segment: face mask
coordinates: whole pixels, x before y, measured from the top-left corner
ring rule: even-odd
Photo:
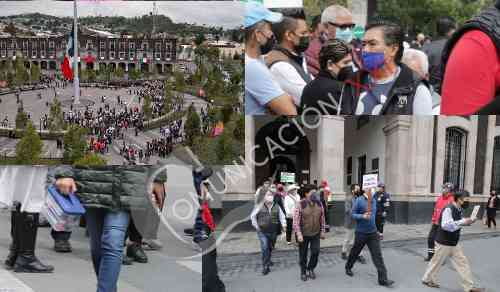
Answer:
[[[301,53],[305,52],[308,49],[309,45],[309,37],[307,36],[301,36],[299,40],[299,44],[294,46],[295,51],[300,54]]]
[[[319,37],[319,41],[323,44],[327,42],[328,38],[328,34],[326,32],[322,32]]]
[[[462,209],[466,209],[469,208],[470,204],[470,202],[469,201],[465,201],[464,203],[463,201],[462,208]]]
[[[336,34],[336,38],[343,41],[347,43],[349,43],[351,42],[353,38],[353,34],[351,30],[352,29],[347,28],[343,30],[338,28],[337,27]]]
[[[342,82],[349,79],[353,74],[353,72],[352,65],[348,65],[348,66],[341,68],[337,76],[337,80],[342,81]]]
[[[385,56],[383,52],[363,52],[362,54],[362,58],[363,68],[369,72],[371,72],[381,68],[384,66]]]
[[[260,47],[261,53],[262,55],[266,55],[268,53],[273,49],[276,42],[275,36],[274,35],[270,38],[268,38],[266,43]]]

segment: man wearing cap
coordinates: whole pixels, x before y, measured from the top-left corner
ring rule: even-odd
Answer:
[[[437,200],[435,204],[434,211],[432,217],[432,224],[431,229],[428,236],[428,256],[424,261],[430,261],[434,254],[435,240],[439,225],[438,224],[439,218],[444,207],[453,202],[453,197],[452,192],[454,188],[453,184],[448,182],[443,185],[443,189],[442,194]]]
[[[260,115],[268,113],[279,115],[296,115],[297,111],[293,101],[292,97],[284,92],[273,78],[262,57],[270,51],[273,47],[275,42],[274,35],[271,29],[271,23],[276,23],[282,21],[282,14],[271,12],[262,5],[254,2],[250,2],[246,4],[246,9],[244,22],[245,34],[245,114],[250,115]]]
[[[388,209],[390,205],[390,196],[389,194],[385,192],[385,184],[381,182],[378,185],[378,189],[374,196],[377,202],[376,223],[377,230],[381,239],[383,238],[383,232]]]
[[[425,285],[434,288],[441,288],[437,282],[436,277],[446,259],[450,258],[453,266],[459,274],[462,281],[462,285],[465,292],[479,292],[485,290],[480,288],[474,288],[474,284],[470,267],[468,262],[459,243],[461,228],[464,226],[469,226],[476,221],[476,218],[463,218],[463,211],[468,208],[470,196],[469,192],[465,190],[460,190],[453,193],[452,197],[453,201],[444,208],[438,219],[438,229],[436,239],[436,249],[435,254],[430,262],[421,282]]]

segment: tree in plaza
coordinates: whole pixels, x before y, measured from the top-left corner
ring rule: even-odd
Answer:
[[[93,69],[87,68],[84,72],[86,79],[87,80],[93,82],[91,81],[95,81],[96,77],[96,73]]]
[[[194,41],[194,42],[196,45],[197,46],[201,46],[206,40],[205,35],[202,33],[198,33],[195,38]]]
[[[185,123],[186,142],[187,146],[193,146],[196,137],[200,136],[201,132],[201,123],[200,118],[195,109],[193,105],[191,104],[188,109],[186,124]]]
[[[30,69],[30,78],[31,82],[37,82],[37,84],[40,80],[40,70],[41,72],[39,65],[35,65],[33,63]]]
[[[183,73],[179,71],[175,71],[174,73],[175,83],[175,90],[179,92],[184,92],[186,87],[186,85],[184,73]]]
[[[236,120],[235,123],[235,127],[233,133],[234,138],[239,141],[244,141],[245,131],[245,122],[244,115],[239,115]]]
[[[27,125],[29,121],[28,118],[27,114],[24,111],[23,107],[21,106],[19,106],[15,121],[16,129],[24,129]]]
[[[63,118],[63,114],[62,110],[61,103],[57,98],[54,98],[54,100],[51,105],[50,108],[48,119],[47,123],[49,131],[54,132],[59,131],[64,129],[64,125],[65,123]]]
[[[43,143],[40,137],[36,132],[35,128],[31,121],[28,121],[26,129],[24,132],[22,137],[16,146],[16,164],[36,164],[40,157],[43,147]]]
[[[152,108],[151,97],[149,96],[145,96],[144,98],[144,102],[142,106],[142,110],[146,119],[146,120],[150,120],[152,117]]]
[[[107,161],[106,160],[103,156],[96,153],[90,152],[86,154],[85,155],[85,156],[80,159],[76,160],[73,164],[73,165],[78,166],[102,166],[106,165]]]
[[[141,78],[141,74],[140,70],[136,69],[133,69],[128,71],[128,77],[132,80],[137,80]]]
[[[233,146],[232,143],[231,138],[227,131],[224,131],[218,138],[217,136],[216,153],[218,163],[230,164],[233,157],[233,149],[232,151]]]
[[[87,143],[86,138],[87,134],[87,130],[77,125],[71,125],[65,134],[63,139],[64,143],[63,162],[68,164],[72,164],[76,161],[84,157],[87,147]]]
[[[119,65],[115,71],[115,76],[119,78],[123,78],[125,74],[124,70],[123,70]]]
[[[232,104],[225,104],[221,109],[221,117],[224,124],[228,123],[231,118],[231,116],[233,112],[233,108]]]

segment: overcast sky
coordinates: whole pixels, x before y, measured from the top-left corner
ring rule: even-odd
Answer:
[[[244,6],[238,1],[156,1],[156,5],[158,9],[158,14],[163,14],[169,17],[175,22],[180,22],[195,23],[199,25],[222,26],[225,28],[230,28],[239,27],[243,22],[243,12]],[[78,16],[120,16],[131,17],[144,15],[152,11],[153,1],[90,1],[78,1]],[[35,1],[0,1],[0,16],[14,15],[25,13],[33,13],[37,12],[50,15],[59,16],[73,16],[73,2],[44,0],[39,0]]]

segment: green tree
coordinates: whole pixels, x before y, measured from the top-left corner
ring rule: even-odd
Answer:
[[[51,105],[47,122],[49,131],[54,132],[62,130],[65,128],[65,123],[64,121],[62,109],[60,101],[56,98],[55,98]]]
[[[235,123],[235,127],[233,133],[233,135],[235,139],[240,141],[244,141],[245,131],[245,122],[244,115],[239,115]]]
[[[133,70],[129,70],[128,75],[128,77],[132,80],[136,80],[140,79],[142,74],[141,74],[140,70],[136,69],[131,69]]]
[[[227,132],[225,130],[218,138],[216,146],[216,150],[217,162],[223,164],[230,164],[233,157],[233,153],[232,149],[233,147],[232,143],[231,138]]]
[[[152,110],[151,97],[147,96],[144,97],[144,102],[142,108],[144,115],[146,119],[147,120],[151,120],[152,116]]]
[[[30,78],[31,82],[36,82],[37,84],[40,80],[40,69],[39,65],[36,65],[32,64],[30,71]]]
[[[21,106],[19,106],[15,121],[16,129],[24,129],[27,125],[29,121],[28,118],[27,114],[24,111],[23,107]]]
[[[28,121],[26,129],[23,134],[21,139],[16,146],[16,164],[36,164],[40,157],[43,147],[43,143],[40,137],[36,132],[35,128],[31,121]]]
[[[125,74],[124,70],[119,66],[118,66],[114,73],[116,77],[121,78],[123,78]]]
[[[174,73],[175,83],[175,90],[179,92],[184,92],[186,85],[184,73],[183,73],[179,71],[175,71]]]
[[[71,125],[68,129],[63,138],[64,142],[63,162],[68,164],[72,164],[77,161],[83,158],[85,154],[87,147],[87,143],[86,138],[87,132],[85,128],[80,127],[76,125]]]
[[[203,33],[199,33],[195,38],[194,43],[195,43],[197,47],[198,46],[202,45],[205,41],[206,39]]]
[[[73,165],[78,166],[102,166],[106,165],[107,161],[106,160],[103,156],[96,153],[90,152],[91,153],[87,153],[83,158],[76,160]]]
[[[200,118],[195,109],[193,105],[191,104],[188,109],[187,119],[186,122],[185,126],[186,140],[186,144],[189,146],[193,146],[196,137],[200,136],[201,132],[201,123]]]

